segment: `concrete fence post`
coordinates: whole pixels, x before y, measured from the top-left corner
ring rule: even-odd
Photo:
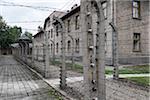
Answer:
[[[34,63],[35,57],[34,58],[35,54],[35,50],[36,52],[33,40],[32,43],[32,59],[31,57],[32,61],[31,59],[32,67],[34,67]]]
[[[48,40],[48,35],[46,31],[44,31],[45,37],[45,77],[48,77],[48,72],[50,63],[49,65],[49,63],[50,59],[49,61],[49,53]]]
[[[55,42],[53,40],[49,40],[52,42],[53,46],[52,50],[53,48],[53,56],[52,54],[53,58],[53,63],[55,60]]]
[[[67,35],[71,38],[72,42],[72,58],[71,56],[72,64],[72,69],[73,69],[75,65],[74,56],[74,41],[73,36],[72,36],[69,34]]]
[[[63,22],[60,18],[54,16],[53,18],[54,22],[55,25],[55,22],[59,24],[57,25],[60,25],[60,29],[59,29],[61,34],[62,42],[62,56],[61,58],[62,62],[61,60],[62,64],[60,72],[60,88],[63,89],[66,87],[66,68],[65,55],[65,49],[66,45],[65,40],[65,26]]]
[[[112,39],[113,44],[112,42],[113,46],[112,44],[113,50],[113,64],[114,70],[113,77],[114,79],[118,79],[119,77],[119,72],[118,59],[118,32],[116,27],[113,22],[111,23],[109,23],[113,30]]]
[[[104,40],[105,26],[104,22],[105,20],[101,4],[101,0],[81,0],[81,30],[83,35],[82,38],[82,45],[84,46],[83,57],[83,61],[84,69],[83,67],[84,73],[84,85],[85,87],[84,92],[85,90],[84,100],[106,100],[106,95],[105,76],[105,42]],[[94,44],[94,36],[92,26],[94,24],[96,24],[97,28],[96,39],[96,47]],[[96,11],[97,19],[97,23],[93,23],[93,14],[94,8]]]

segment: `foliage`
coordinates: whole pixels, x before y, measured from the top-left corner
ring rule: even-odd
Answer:
[[[0,47],[5,48],[11,47],[10,46],[11,44],[15,42],[18,38],[19,37],[20,37],[22,31],[21,27],[16,27],[18,26],[11,27],[6,24],[1,15],[0,17]]]
[[[1,15],[0,17],[0,30],[6,28],[6,24]]]
[[[32,33],[26,31],[24,34],[31,39],[29,40],[32,40]]]

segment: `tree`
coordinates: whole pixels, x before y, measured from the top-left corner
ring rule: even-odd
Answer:
[[[16,42],[17,40],[20,36],[22,32],[22,31],[21,27],[13,26],[15,27],[11,27],[8,29],[9,35],[9,39],[10,39],[12,43]]]
[[[4,29],[5,27],[6,29],[6,24],[1,15],[0,17],[0,30]]]
[[[18,26],[11,27],[6,24],[1,15],[0,17],[0,47],[3,48],[9,48],[11,44],[15,42],[20,36],[22,32],[22,31],[21,27],[16,27]]]
[[[31,39],[29,40],[32,40],[32,33],[26,31],[24,34]]]

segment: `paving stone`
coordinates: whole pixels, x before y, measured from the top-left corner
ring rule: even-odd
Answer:
[[[3,59],[1,59],[0,64],[1,65],[0,68],[0,100],[56,100],[51,98],[48,93],[49,92],[49,88],[47,84],[33,73],[26,67],[22,65],[15,60],[14,60],[12,56],[3,56]]]

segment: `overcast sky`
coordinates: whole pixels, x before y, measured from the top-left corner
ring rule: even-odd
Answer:
[[[70,9],[74,4],[78,4],[79,6],[80,0],[0,0],[0,14],[6,22],[8,25],[15,26],[13,25],[21,26],[23,28],[23,32],[26,31],[33,32],[31,33],[36,34],[37,31],[35,31],[39,25],[43,27],[44,21],[47,16],[48,18],[48,16],[52,11],[61,9],[62,10],[70,10]],[[9,5],[20,5],[31,6],[50,7],[48,8],[44,8],[44,11],[42,8],[42,10],[30,8],[25,7],[11,6]],[[41,21],[43,22],[38,22],[28,23],[32,21]],[[29,30],[31,29],[36,29],[34,30]],[[54,9],[55,8],[57,9]],[[48,10],[50,11],[47,11]]]

